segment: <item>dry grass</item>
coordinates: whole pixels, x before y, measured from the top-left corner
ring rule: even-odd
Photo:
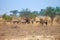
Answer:
[[[6,24],[2,23],[2,25],[0,24],[0,40],[5,40],[7,38],[8,40],[13,39],[15,40],[16,39],[17,40],[18,39],[18,40],[50,40],[50,39],[48,39],[49,37],[47,37],[48,36],[50,35],[50,36],[54,36],[55,37],[55,39],[53,38],[51,40],[54,39],[54,40],[56,39],[56,40],[60,40],[60,25],[59,24],[55,24],[51,26],[51,25],[47,25],[48,26],[44,25],[43,26],[41,24],[36,24],[35,22],[34,24],[13,24],[13,23],[5,23]],[[43,35],[43,37],[41,35]],[[39,37],[38,39],[37,37]],[[40,37],[42,37],[42,39]],[[46,37],[44,38],[44,37]],[[24,39],[23,39],[24,38]]]

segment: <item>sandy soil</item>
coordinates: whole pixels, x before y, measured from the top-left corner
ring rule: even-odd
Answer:
[[[53,26],[50,25],[45,26],[47,25],[45,25],[43,26],[39,24],[18,24],[10,25],[2,24],[4,25],[0,25],[0,40],[60,40],[60,25],[51,25]]]

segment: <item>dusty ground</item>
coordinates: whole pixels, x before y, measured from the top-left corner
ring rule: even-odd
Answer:
[[[56,40],[54,39],[59,40],[60,40],[60,25],[55,25],[57,24],[50,26],[52,25],[46,25],[48,26],[45,25],[43,26],[39,24],[18,24],[10,25],[2,24],[4,25],[0,25],[0,40]]]

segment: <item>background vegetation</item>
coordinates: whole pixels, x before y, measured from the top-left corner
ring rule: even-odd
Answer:
[[[7,15],[6,13],[1,16],[6,20],[11,20],[13,18],[11,17],[18,16],[24,18],[30,19],[34,18],[38,16],[47,16],[51,17],[52,22],[51,20],[52,23],[54,18],[57,14],[60,18],[60,7],[47,7],[44,9],[39,10],[41,11],[31,11],[27,8],[20,11],[16,10],[13,10],[9,12],[13,14]],[[17,15],[18,14],[20,15]]]

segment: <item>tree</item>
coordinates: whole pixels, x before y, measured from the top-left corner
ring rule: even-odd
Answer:
[[[13,16],[16,16],[18,12],[18,10],[14,10],[9,12],[13,13]]]
[[[57,16],[56,19],[57,17],[56,21],[59,22],[60,20],[60,7],[56,7],[55,10]]]
[[[31,13],[38,15],[38,11],[34,11]]]
[[[60,16],[60,7],[56,7],[55,11],[56,13],[56,15]]]
[[[34,18],[38,16],[38,14],[39,16],[38,11],[35,11],[31,12],[31,17]]]
[[[19,12],[19,16],[23,17],[24,18],[28,18],[29,16],[30,11],[28,9],[24,9]]]
[[[31,19],[36,17],[37,16],[36,12],[37,13],[36,11],[32,12],[31,11],[27,9],[23,9],[23,10],[19,12],[20,16],[24,18]]]
[[[45,10],[45,15],[51,17],[51,23],[53,23],[53,20],[56,14],[55,9],[52,7],[47,7]]]
[[[40,16],[44,16],[45,12],[45,9],[41,9],[41,11],[39,13]]]

